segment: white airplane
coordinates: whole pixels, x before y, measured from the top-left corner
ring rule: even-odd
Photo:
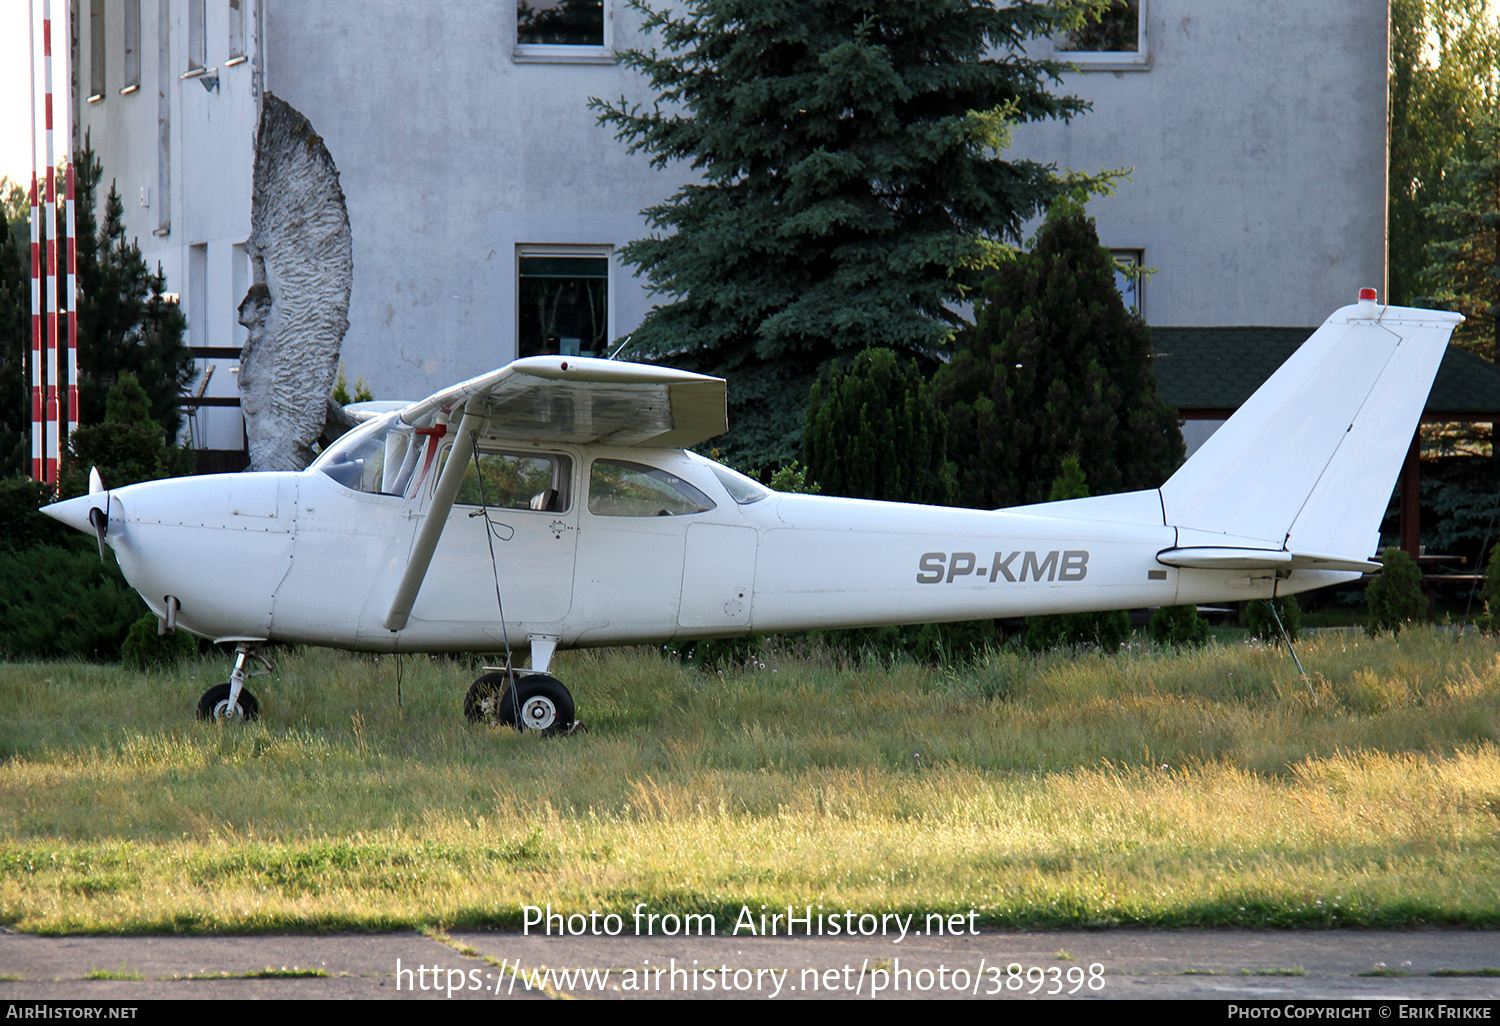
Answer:
[[[476,680],[464,702],[468,718],[541,731],[567,730],[574,722],[574,699],[547,670],[556,649],[1267,598],[1345,582],[1373,569],[1379,526],[1457,314],[1379,305],[1372,290],[1337,312],[1160,488],[990,511],[780,493],[685,449],[727,430],[723,379],[638,364],[554,355],[522,359],[416,402],[364,404],[368,420],[333,444],[305,471],[189,477],[103,489],[49,506],[43,511],[111,546],[127,579],[166,626],[237,646],[231,679],[204,693],[198,714],[212,720],[256,717],[259,702],[243,687],[260,644],[279,641],[385,653],[506,650],[507,668]],[[531,657],[524,674],[510,654],[525,641]]]

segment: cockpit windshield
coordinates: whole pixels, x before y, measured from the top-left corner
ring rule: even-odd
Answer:
[[[347,488],[366,493],[403,496],[409,494],[412,484],[426,474],[430,461],[427,456],[434,432],[417,430],[401,421],[399,412],[392,412],[354,429],[337,440],[315,460],[310,469],[320,471]]]

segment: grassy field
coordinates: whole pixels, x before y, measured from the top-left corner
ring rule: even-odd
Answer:
[[[1299,648],[1312,679],[1304,682],[1283,652],[1237,641],[1179,655],[1142,645],[1115,656],[995,654],[964,668],[840,664],[817,646],[773,648],[760,667],[709,676],[642,650],[560,655],[554,671],[571,686],[591,733],[552,740],[465,725],[458,706],[477,669],[462,660],[403,659],[399,705],[395,661],[312,650],[279,653],[276,674],[253,681],[264,719],[230,730],[192,721],[199,692],[225,677],[223,656],[156,675],[82,664],[0,664],[0,924],[32,932],[207,932],[520,926],[524,904],[566,911],[714,913],[724,934],[743,907],[976,914],[979,923],[1014,926],[1381,926],[1429,923],[1500,927],[1500,648],[1474,633],[1421,628],[1374,642],[1354,633],[1323,633]]]

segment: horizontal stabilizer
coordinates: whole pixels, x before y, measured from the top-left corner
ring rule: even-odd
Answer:
[[[1261,569],[1278,570],[1313,569],[1350,572],[1371,573],[1379,571],[1381,564],[1369,561],[1333,556],[1265,549],[1222,547],[1184,547],[1165,550],[1157,555],[1158,561],[1166,565],[1185,569],[1232,570],[1250,570]]]

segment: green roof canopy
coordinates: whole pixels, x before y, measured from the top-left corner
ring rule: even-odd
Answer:
[[[1154,366],[1162,397],[1189,419],[1224,419],[1237,408],[1314,332],[1315,328],[1256,327],[1183,328],[1152,327]],[[1424,411],[1423,421],[1500,421],[1500,367],[1466,350],[1451,346],[1445,354]]]

